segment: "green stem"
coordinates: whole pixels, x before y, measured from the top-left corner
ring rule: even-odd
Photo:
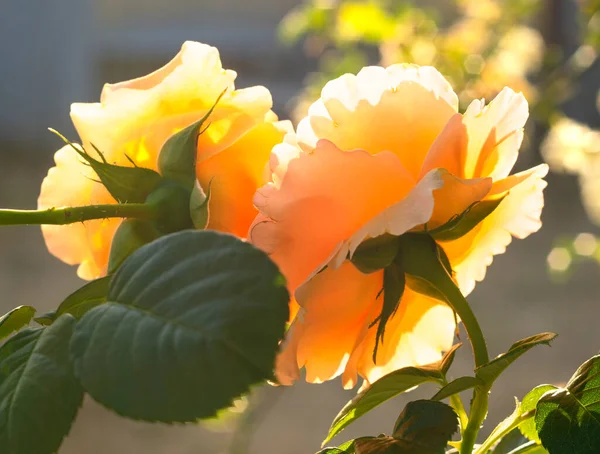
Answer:
[[[539,445],[534,441],[530,441],[516,448],[508,453],[509,454],[525,454],[531,451],[533,447],[534,448],[535,448]]]
[[[476,368],[481,366],[489,362],[489,356],[485,339],[478,321],[475,316],[468,303],[456,285],[451,279],[447,272],[443,279],[440,279],[439,285],[439,289],[445,297],[451,307],[461,320],[469,337],[473,352]]]
[[[469,417],[469,421],[463,435],[461,446],[460,454],[472,454],[479,431],[488,412],[488,405],[489,387],[477,387],[474,391],[473,398],[471,404],[471,411]]]
[[[475,316],[468,303],[458,288],[446,271],[445,278],[439,280],[440,287],[439,289],[445,296],[449,304],[461,320],[468,334],[474,355],[475,369],[489,362],[489,356],[485,339],[480,326]],[[460,454],[472,454],[476,441],[478,433],[487,414],[488,410],[488,403],[489,387],[476,387],[474,391],[469,418],[468,422],[462,433]]]
[[[158,208],[153,205],[142,203],[118,204],[95,205],[75,207],[57,208],[53,208],[46,210],[14,210],[4,209],[0,210],[0,226],[13,225],[39,225],[43,224],[58,225],[62,225],[81,222],[94,219],[115,218],[134,218],[148,220],[153,220],[158,218]]]
[[[520,415],[509,425],[499,431],[494,431],[475,452],[477,454],[485,454],[499,441],[507,434],[517,427],[523,422],[529,419],[535,415],[535,410],[531,410]]]
[[[469,420],[464,406],[459,394],[453,394],[449,399],[451,405],[457,414],[459,418],[461,429],[461,435],[466,428]]]

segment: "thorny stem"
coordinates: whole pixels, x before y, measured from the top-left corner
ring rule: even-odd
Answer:
[[[134,218],[148,220],[153,220],[158,218],[159,211],[157,206],[143,203],[126,203],[124,204],[113,204],[82,206],[76,207],[54,208],[46,210],[18,210],[4,209],[0,210],[0,226],[13,225],[39,225],[43,224],[56,225],[63,225],[87,221],[95,219],[114,218]]]

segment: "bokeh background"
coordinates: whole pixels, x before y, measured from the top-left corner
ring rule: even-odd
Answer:
[[[362,65],[406,62],[435,65],[450,79],[459,94],[463,110],[471,99],[494,96],[505,84],[524,92],[532,108],[518,170],[546,160],[551,166],[543,230],[526,240],[513,242],[507,253],[496,258],[484,281],[469,298],[487,337],[492,356],[505,351],[513,341],[544,330],[560,333],[551,348],[539,347],[515,363],[494,387],[485,433],[513,409],[513,396],[521,397],[537,383],[565,383],[578,365],[600,349],[600,267],[600,251],[596,237],[600,220],[600,115],[597,108],[600,85],[600,0],[371,0],[170,0],[2,0],[0,20],[0,207],[35,208],[40,182],[52,163],[52,154],[62,144],[45,129],[52,126],[75,138],[68,116],[70,102],[96,102],[103,84],[144,75],[170,60],[185,40],[202,41],[219,47],[225,67],[238,70],[238,87],[261,84],[271,89],[279,117],[299,119],[326,80],[346,72],[356,72]],[[113,454],[316,453],[334,415],[353,394],[336,381],[321,385],[299,384],[291,388],[263,388],[250,401],[250,410],[207,425],[169,426],[125,421],[88,399],[59,454]],[[70,268],[47,254],[38,227],[4,227],[0,232],[0,309],[4,311],[21,304],[35,305],[42,312],[52,308],[81,283]],[[336,441],[388,431],[407,400],[431,396],[434,388],[423,387],[388,403],[348,428]],[[459,355],[451,373],[456,377],[468,374],[472,363],[467,346]],[[239,402],[238,411],[249,405]]]

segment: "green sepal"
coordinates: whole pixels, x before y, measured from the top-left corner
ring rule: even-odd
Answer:
[[[92,145],[101,159],[99,160],[94,158],[84,149],[74,144],[56,131],[50,129],[66,143],[70,145],[77,153],[81,157],[90,165],[110,194],[120,203],[142,203],[150,193],[154,190],[161,180],[161,176],[156,171],[146,168],[138,167],[133,160],[126,156],[134,167],[118,166],[107,162],[102,152]]]
[[[207,129],[202,127],[211,114],[225,92],[224,90],[219,96],[213,105],[201,119],[172,135],[165,143],[161,149],[158,158],[158,168],[163,177],[177,181],[191,192],[196,182],[196,172],[197,150],[198,137]]]
[[[381,270],[391,265],[398,252],[399,246],[398,237],[390,234],[385,234],[377,237],[368,239],[364,241],[358,246],[350,260],[358,270],[365,274],[369,274]]]
[[[405,287],[405,274],[401,267],[395,263],[393,263],[384,269],[383,284],[383,303],[381,312],[377,318],[372,322],[371,327],[377,324],[376,340],[373,352],[373,363],[378,364],[376,359],[379,343],[383,343],[386,325],[389,319],[393,317],[401,303]]]
[[[190,203],[191,190],[189,190],[180,183],[174,180],[164,179],[154,191],[150,194],[146,200],[147,204],[155,206],[158,210],[158,219],[154,222],[159,232],[163,235],[187,229],[193,229],[194,225],[191,216],[189,207]]]
[[[127,257],[140,247],[158,238],[161,234],[156,227],[154,222],[140,220],[132,218],[123,220],[117,229],[113,238],[111,245],[107,270],[107,274],[113,274]]]
[[[449,267],[449,262],[443,250],[430,235],[425,235],[421,233],[407,233],[400,236],[400,251],[397,257],[401,262],[405,273],[407,286],[417,292],[444,301],[460,318],[468,333],[472,346],[476,365],[482,365],[489,362],[485,339],[477,321],[468,303],[453,279]]]
[[[19,330],[30,323],[36,311],[36,309],[30,306],[18,306],[7,313],[0,318],[0,340],[5,338],[14,332]]]
[[[195,229],[202,230],[207,228],[210,218],[210,210],[209,206],[211,195],[211,191],[212,179],[208,184],[206,194],[203,190],[199,182],[196,179],[190,198],[190,207],[189,205],[190,215]]]
[[[458,239],[467,234],[494,211],[504,199],[505,196],[496,199],[477,202],[469,206],[466,210],[452,218],[442,225],[434,229],[425,231],[435,239],[439,241],[449,241]]]

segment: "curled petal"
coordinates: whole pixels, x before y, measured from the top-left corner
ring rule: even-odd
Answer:
[[[442,243],[443,247],[451,262],[456,275],[455,276],[462,292],[466,295],[472,291],[476,281],[481,281],[485,277],[486,269],[492,262],[494,255],[504,253],[513,236],[520,239],[524,238],[538,230],[541,226],[540,216],[544,203],[543,193],[546,183],[542,178],[548,173],[548,167],[545,163],[532,169],[511,176],[503,180],[495,182],[488,197],[506,196],[497,208],[483,221],[476,228],[460,239]]]
[[[249,237],[253,244],[269,253],[286,277],[291,291],[295,289],[325,261],[342,241],[348,238],[370,219],[405,196],[415,183],[393,154],[385,152],[373,156],[362,150],[347,152],[342,151],[329,141],[321,140],[312,153],[299,153],[297,158],[291,159],[287,165],[287,170],[279,185],[271,183],[258,190],[254,198],[254,203],[261,213],[250,228]],[[278,153],[283,147],[275,147],[274,154]]]
[[[429,228],[435,228],[449,221],[451,218],[460,214],[473,204],[482,200],[490,191],[492,187],[492,178],[482,178],[467,180],[459,178],[444,170],[440,170],[443,180],[443,184],[439,189],[434,192],[434,207],[430,222],[427,224]]]
[[[232,234],[241,238],[245,237],[252,222],[258,213],[252,202],[256,190],[266,183],[265,178],[265,172],[270,153],[273,146],[281,141],[284,135],[291,127],[290,122],[269,123],[265,122],[255,127],[230,146],[219,153],[197,164],[197,177],[202,187],[207,188],[210,181],[211,187],[210,214],[208,228]]]
[[[379,213],[360,228],[350,237],[345,246],[340,249],[334,262],[338,264],[345,259],[348,253],[352,256],[361,242],[368,238],[373,238],[388,233],[398,236],[417,226],[428,222],[434,210],[434,192],[443,186],[443,171],[434,170],[427,175],[402,199]]]
[[[476,100],[471,103],[463,116],[457,115],[451,118],[429,151],[419,174],[424,175],[433,168],[441,167],[462,178],[490,177],[494,180],[502,179],[509,174],[516,161],[523,136],[523,128],[528,116],[528,105],[522,94],[517,94],[509,88],[504,88],[490,104],[485,106],[483,101]]]
[[[298,124],[298,141],[303,149],[314,147],[319,139],[329,139],[342,150],[363,149],[373,154],[386,150],[395,153],[412,177],[417,177],[425,156],[431,145],[452,115],[457,111],[458,101],[449,84],[438,71],[431,67],[420,67],[413,65],[392,65],[386,69],[379,67],[365,67],[356,76],[348,74],[329,82],[323,89],[321,97],[309,110],[309,115]]]
[[[328,268],[300,287],[295,295],[302,308],[287,334],[288,338],[277,363],[277,375],[280,382],[288,384],[298,377],[298,368],[305,367],[307,382],[319,383],[333,378],[343,373],[348,360],[356,345],[363,328],[370,323],[368,317],[382,287],[382,273],[361,274],[351,263],[347,262],[338,269]]]

